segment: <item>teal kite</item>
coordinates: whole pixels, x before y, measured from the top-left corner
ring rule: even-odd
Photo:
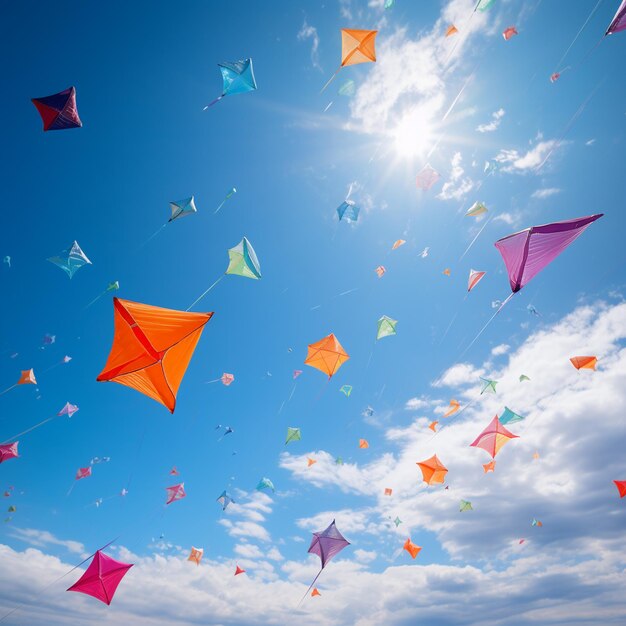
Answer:
[[[301,440],[301,432],[300,428],[288,427],[287,430],[287,435],[285,445],[293,441],[297,441]]]
[[[225,273],[237,275],[257,280],[261,278],[260,266],[254,250],[245,236],[242,241],[234,247],[228,250],[229,260],[229,264]]]
[[[233,95],[250,92],[256,90],[257,86],[253,69],[252,58],[231,62],[223,62],[218,64],[223,80],[223,87],[222,94],[202,109],[205,110],[212,106],[227,95]]]
[[[194,196],[191,196],[182,200],[170,202],[171,216],[168,222],[172,222],[176,219],[198,212],[194,201]]]
[[[340,392],[345,393],[343,394],[347,397],[349,397],[352,391],[353,387],[350,385],[344,385],[340,388]]]
[[[335,464],[338,465],[343,465],[344,463],[342,457],[337,457],[335,460]]]
[[[385,315],[384,315],[377,321],[377,334],[376,339],[378,340],[385,337],[390,336],[397,334],[396,328],[397,320],[394,320]]]
[[[515,413],[505,406],[504,412],[500,418],[500,423],[504,425],[505,424],[512,424],[521,421],[525,420],[525,417]]]
[[[354,222],[358,221],[358,216],[361,209],[352,201],[346,199],[337,209],[337,213],[340,221],[345,220],[349,222]]]
[[[108,292],[115,291],[119,290],[120,286],[118,281],[115,281],[108,284],[107,288],[95,298],[84,308],[88,308],[92,305]]]
[[[265,489],[271,489],[273,493],[274,491],[275,493],[275,488],[271,480],[268,478],[263,477],[259,482],[256,488],[257,491],[261,491]]]
[[[491,380],[480,377],[481,378],[479,379],[485,383],[483,388],[481,391],[481,395],[486,392],[495,394],[496,392],[496,386],[498,383],[498,381]]]
[[[92,264],[80,247],[76,240],[69,249],[63,251],[60,255],[48,258],[47,260],[56,265],[66,272],[70,279],[82,267],[87,264]]]
[[[475,12],[477,9],[477,11],[484,12],[488,10],[494,2],[496,0],[478,0],[478,2],[475,8]]]
[[[396,527],[397,528],[402,522],[399,517],[396,517],[394,521],[394,523]]]

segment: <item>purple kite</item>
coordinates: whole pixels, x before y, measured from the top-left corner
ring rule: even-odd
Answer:
[[[16,458],[19,456],[17,447],[19,442],[13,442],[15,443],[4,444],[0,445],[0,463],[4,462],[12,458]]]
[[[341,534],[336,527],[334,519],[331,524],[324,530],[319,532],[314,532],[311,544],[308,550],[309,553],[319,555],[321,562],[321,568],[303,598],[306,597],[326,565],[333,557],[350,544]]]
[[[56,94],[40,98],[34,98],[31,100],[37,109],[42,119],[44,131],[65,129],[82,127],[82,123],[78,114],[76,102],[76,90],[73,86]]]
[[[620,5],[614,17],[606,31],[605,36],[611,34],[625,30],[626,30],[626,0],[623,0]]]
[[[66,403],[62,409],[58,412],[57,416],[67,415],[67,416],[71,418],[75,413],[79,411],[79,407],[68,402],[66,402]]]
[[[418,189],[428,190],[440,179],[440,175],[430,164],[426,164],[422,169],[416,176],[416,185]]]
[[[95,554],[92,561],[87,569],[77,582],[66,590],[83,593],[91,596],[109,605],[110,605],[117,588],[121,581],[133,564],[128,564],[118,561],[98,550]]]
[[[602,213],[570,220],[532,227],[498,240],[495,245],[501,254],[507,269],[511,288],[513,293],[520,291],[527,283],[566,249],[593,222],[604,215]]]
[[[167,497],[166,505],[186,497],[186,493],[184,489],[184,482],[167,488],[166,487]]]

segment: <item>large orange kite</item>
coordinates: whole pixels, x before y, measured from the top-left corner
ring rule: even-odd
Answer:
[[[318,369],[328,375],[329,379],[336,373],[343,363],[350,358],[341,345],[333,333],[319,341],[308,346],[308,353],[304,363]]]
[[[113,344],[106,364],[96,381],[112,381],[131,387],[161,403],[173,413],[176,403],[176,394],[202,332],[213,313],[189,313],[113,298],[114,310],[114,335]]]
[[[421,469],[423,476],[423,480],[429,485],[440,483],[439,484],[444,482],[448,469],[443,465],[435,454],[430,458],[424,461],[416,463]]]

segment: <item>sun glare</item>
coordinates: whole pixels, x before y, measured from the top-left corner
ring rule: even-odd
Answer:
[[[412,112],[411,114],[407,114],[398,125],[393,134],[396,153],[400,156],[406,158],[418,156],[423,156],[431,148],[431,144],[433,139],[431,130],[432,122],[422,112]]]

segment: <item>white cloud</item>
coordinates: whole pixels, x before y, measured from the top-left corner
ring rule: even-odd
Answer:
[[[423,408],[430,406],[431,402],[423,397],[415,397],[408,400],[405,405],[405,409],[408,410],[416,411]]]
[[[493,219],[493,222],[500,221],[508,225],[513,225],[519,223],[520,219],[520,216],[516,214],[512,214],[507,212],[505,212],[496,215]]]
[[[317,30],[314,26],[309,25],[305,19],[297,37],[299,41],[304,41],[311,38],[311,54],[310,52],[312,66],[322,71],[319,61],[319,44],[320,42]]]
[[[239,490],[236,495],[236,502],[231,503],[225,511],[225,516],[217,522],[227,530],[229,535],[236,538],[255,539],[265,542],[271,542],[271,537],[263,524],[268,516],[272,511],[273,500],[264,493],[256,491],[249,493]]]
[[[481,133],[493,132],[499,127],[502,120],[505,114],[505,109],[501,108],[492,113],[491,119],[488,123],[479,125],[476,130]]]
[[[29,528],[22,528],[16,527],[11,530],[10,535],[15,538],[31,546],[42,548],[47,548],[51,546],[59,546],[63,547],[71,553],[79,555],[86,555],[85,548],[83,544],[79,542],[71,540],[63,540],[58,538],[48,531]]]
[[[596,139],[594,138],[591,139],[585,142],[585,145],[588,146],[592,146],[596,141]]]
[[[437,197],[444,200],[454,199],[458,200],[462,198],[474,188],[474,182],[471,178],[464,176],[464,170],[462,166],[462,156],[460,152],[455,152],[451,160],[451,169],[448,181],[444,183],[441,191]]]
[[[510,346],[507,344],[503,343],[496,346],[491,350],[491,354],[494,356],[500,356],[505,354],[510,350]]]
[[[561,189],[557,188],[544,188],[536,190],[532,193],[531,197],[537,199],[544,199],[552,196],[557,194],[561,192]]]
[[[496,161],[501,164],[500,170],[504,172],[522,174],[527,173],[540,167],[555,148],[567,142],[560,143],[556,140],[540,140],[524,154],[515,149],[502,149],[496,157]]]

